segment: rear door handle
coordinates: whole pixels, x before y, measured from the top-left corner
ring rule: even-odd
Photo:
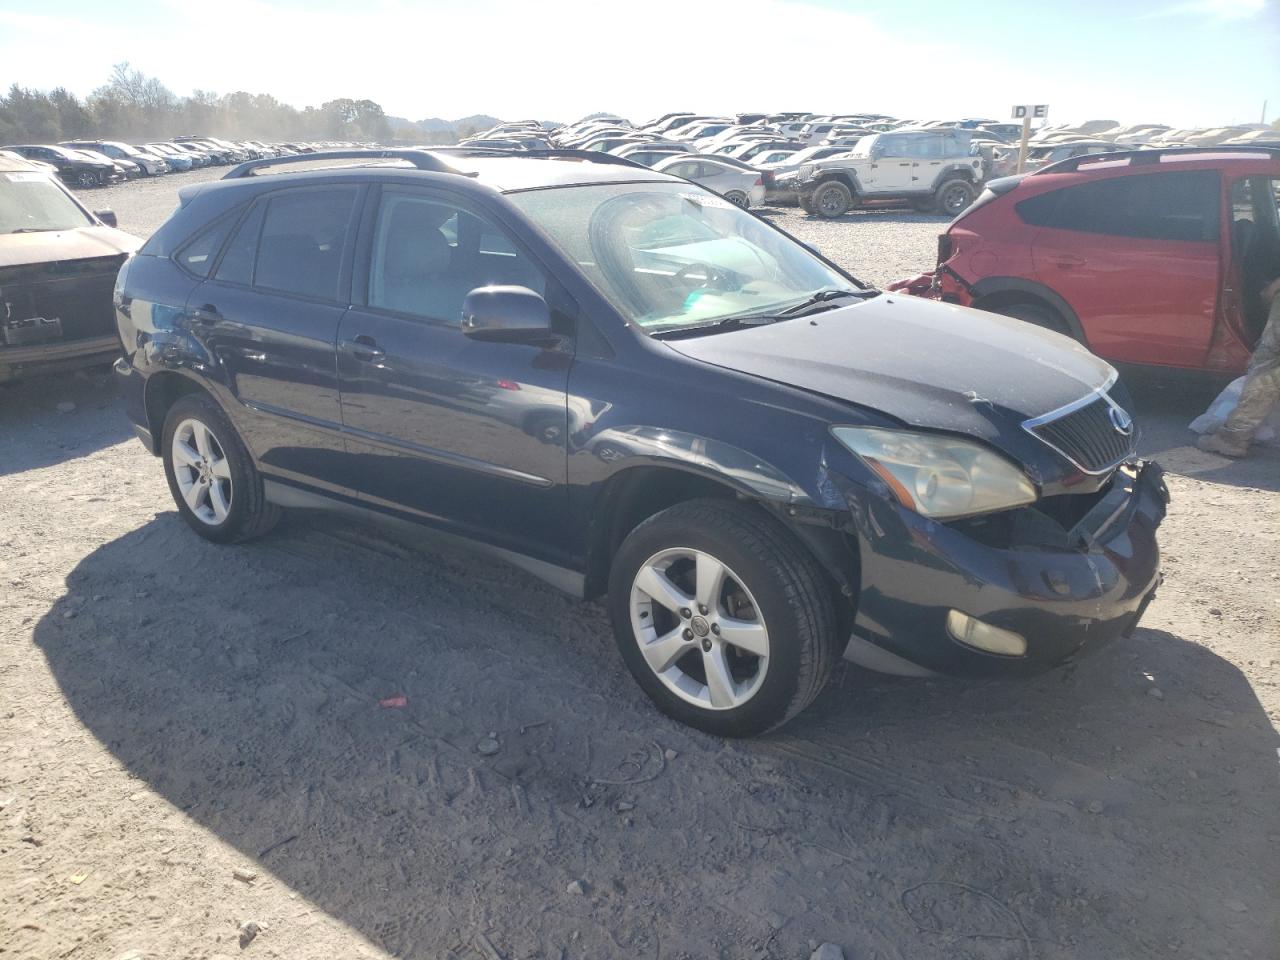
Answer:
[[[379,362],[385,357],[385,351],[378,346],[376,341],[373,337],[362,334],[344,342],[343,346],[355,359],[365,362]]]

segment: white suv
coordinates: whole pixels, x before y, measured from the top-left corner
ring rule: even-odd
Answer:
[[[968,207],[977,196],[984,177],[982,157],[972,150],[971,131],[951,128],[910,129],[865,136],[847,153],[800,167],[795,185],[804,211],[827,218],[839,217],[862,200],[909,200],[916,209],[955,216]]]

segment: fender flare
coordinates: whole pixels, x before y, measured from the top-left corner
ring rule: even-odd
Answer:
[[[955,162],[941,169],[935,181],[935,191],[950,179],[955,179],[957,175],[976,186],[980,185],[982,178],[979,170],[976,170],[966,162]]]
[[[811,194],[823,184],[833,180],[841,181],[850,189],[856,199],[863,195],[856,172],[842,168],[836,168],[829,170],[818,170],[813,180],[805,185],[805,192]]]
[[[993,276],[983,278],[968,287],[975,308],[983,309],[976,305],[982,300],[996,295],[1015,294],[1024,296],[1028,300],[1039,300],[1060,315],[1074,338],[1087,347],[1089,343],[1078,316],[1065,299],[1044,284],[1018,277]]]

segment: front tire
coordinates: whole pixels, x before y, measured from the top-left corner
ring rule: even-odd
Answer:
[[[830,181],[821,185],[813,192],[811,202],[818,216],[828,219],[833,219],[844,215],[853,206],[853,193],[847,185],[839,181]]]
[[[162,453],[166,478],[179,513],[195,532],[212,542],[227,543],[248,540],[266,533],[279,521],[280,509],[265,500],[262,480],[247,450],[224,411],[206,393],[185,395],[174,403],[166,417],[162,434]]]
[[[83,188],[92,188],[103,184],[103,176],[93,171],[86,170],[78,173],[76,179],[79,186]]]
[[[751,737],[782,725],[806,707],[824,687],[842,651],[831,585],[814,558],[777,521],[757,509],[731,501],[697,500],[678,504],[646,520],[626,538],[612,562],[608,606],[621,656],[639,685],[664,714],[708,733],[731,737]]]

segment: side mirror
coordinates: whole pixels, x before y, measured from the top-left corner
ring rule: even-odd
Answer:
[[[113,210],[108,209],[94,211],[94,216],[105,225],[109,227],[116,228],[118,225],[117,217]]]
[[[472,339],[481,341],[534,344],[554,338],[549,307],[543,297],[528,288],[520,286],[493,285],[473,289],[464,298],[462,310],[462,332]]]

